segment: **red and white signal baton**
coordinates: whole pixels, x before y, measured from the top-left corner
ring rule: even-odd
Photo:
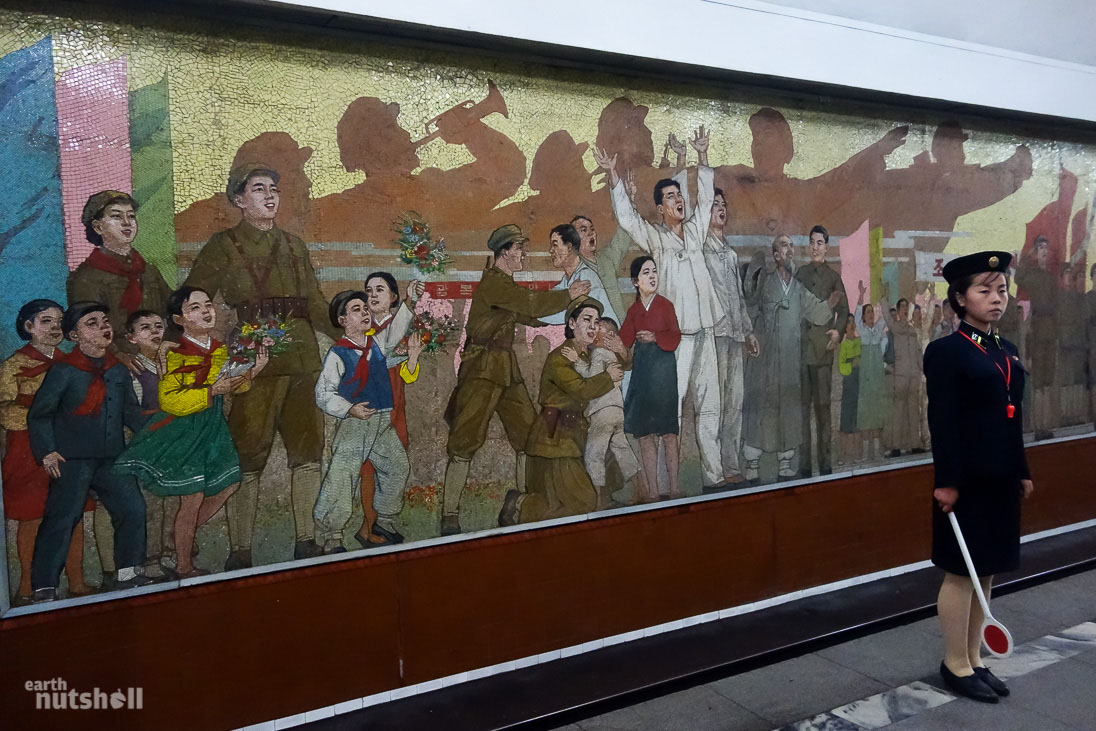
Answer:
[[[968,549],[954,512],[949,512],[948,516],[974,586],[975,591],[984,614],[984,619],[981,630],[983,643],[992,654],[999,657],[1008,657],[1013,651],[1013,639],[1007,628],[993,617],[976,572]]]

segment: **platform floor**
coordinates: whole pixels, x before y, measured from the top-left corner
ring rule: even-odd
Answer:
[[[773,729],[805,731],[859,731],[863,729],[981,729],[1035,731],[1096,729],[1096,569],[1004,596],[993,602],[993,613],[1012,631],[1017,648],[1011,658],[986,663],[1009,684],[1013,694],[996,705],[983,704],[949,694],[933,669],[939,665],[942,644],[935,616],[736,675],[709,682],[561,726],[558,731],[769,731]]]

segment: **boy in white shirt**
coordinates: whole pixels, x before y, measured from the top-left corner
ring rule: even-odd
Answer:
[[[612,500],[606,488],[606,455],[611,451],[625,481],[634,478],[640,471],[639,463],[624,433],[623,393],[618,382],[609,392],[590,401],[585,414],[589,421],[589,428],[584,457],[585,465],[597,492],[598,498],[597,509],[605,509],[612,506]],[[604,317],[599,320],[598,335],[589,354],[589,359],[579,358],[575,365],[576,371],[585,378],[590,378],[604,372],[610,362],[619,362],[627,370],[631,365],[630,355],[619,339],[617,322],[610,318]]]

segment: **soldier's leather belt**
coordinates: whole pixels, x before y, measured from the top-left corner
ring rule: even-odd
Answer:
[[[583,418],[583,412],[579,411],[566,410],[555,407],[546,406],[541,409],[540,416],[548,428],[548,434],[549,438],[554,438],[557,427],[568,428],[573,428],[579,424],[579,420]]]
[[[466,345],[471,345],[483,347],[489,350],[493,350],[508,351],[512,349],[514,340],[510,339],[502,340],[486,338],[470,337],[466,341]]]
[[[247,301],[237,304],[237,314],[241,320],[251,322],[273,317],[282,320],[293,318],[310,320],[307,299],[302,297],[270,297],[265,299]]]

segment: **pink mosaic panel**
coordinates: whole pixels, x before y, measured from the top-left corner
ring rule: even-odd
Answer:
[[[75,68],[63,73],[55,86],[58,115],[61,175],[67,264],[70,270],[76,268],[89,254],[94,247],[86,238],[80,214],[89,195],[104,189],[131,190],[131,176],[126,59],[122,57],[112,61]]]

